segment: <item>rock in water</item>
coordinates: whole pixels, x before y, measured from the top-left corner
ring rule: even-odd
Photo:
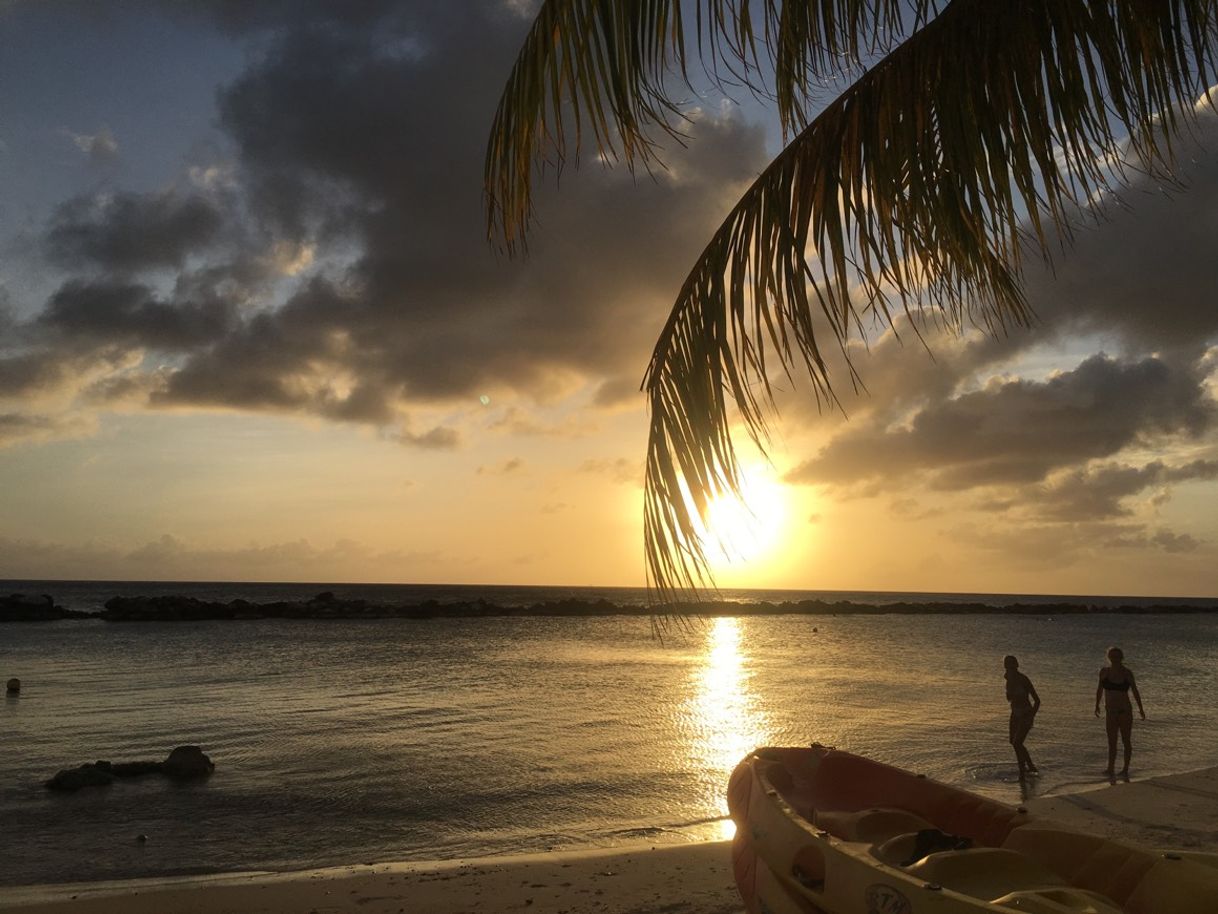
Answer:
[[[172,750],[161,766],[161,771],[168,776],[175,779],[191,779],[209,776],[214,770],[214,765],[206,754],[197,746],[179,746]]]
[[[214,770],[214,764],[198,746],[179,746],[172,750],[163,762],[130,762],[113,764],[108,761],[99,761],[72,769],[62,770],[44,784],[50,790],[72,792],[85,787],[110,785],[115,779],[132,778],[154,773],[162,774],[175,780],[190,780],[209,776]]]
[[[54,777],[45,782],[45,786],[52,790],[66,792],[73,792],[85,787],[110,785],[116,778],[108,763],[100,762],[94,764],[85,764],[73,769],[60,770]]]
[[[19,694],[21,687],[21,681],[15,677],[8,680],[6,686],[6,692],[9,694]]]

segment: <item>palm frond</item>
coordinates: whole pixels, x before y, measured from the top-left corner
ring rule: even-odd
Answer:
[[[1173,135],[1186,125],[1193,108],[1179,105],[1204,93],[1212,80],[1218,0],[704,0],[697,5],[697,55],[714,78],[734,79],[776,100],[785,129],[800,131],[730,212],[686,279],[653,354],[644,382],[651,410],[644,503],[645,553],[649,580],[663,601],[711,579],[700,539],[701,517],[715,495],[740,489],[732,419],[764,450],[773,398],[772,373],[807,373],[817,398],[835,403],[826,353],[839,352],[851,377],[847,346],[867,316],[889,325],[894,312],[928,308],[953,327],[970,320],[994,329],[1031,320],[1019,283],[1025,251],[1052,258],[1050,237],[1070,238],[1072,214],[1132,169],[1154,170],[1171,163]],[[680,0],[545,0],[513,70],[491,129],[486,168],[488,231],[514,249],[524,238],[535,168],[562,165],[590,132],[602,157],[632,166],[656,160],[655,131],[677,136],[681,108],[669,86],[687,85],[689,63]],[[808,123],[808,114],[827,81],[843,73],[856,80]]]
[[[510,252],[521,246],[531,213],[530,198],[535,171],[547,164],[559,171],[570,156],[578,157],[585,130],[592,134],[598,154],[609,160],[621,159],[629,166],[654,160],[654,145],[650,131],[656,128],[673,137],[681,114],[678,105],[666,94],[665,81],[675,71],[684,72],[685,52],[680,0],[548,0],[542,5],[514,65],[496,112],[488,143],[484,178],[488,236],[501,239]]]
[[[687,52],[681,0],[545,0],[520,51],[499,102],[488,141],[484,178],[488,235],[513,252],[522,245],[531,216],[530,201],[534,178],[547,164],[558,172],[570,158],[578,159],[585,132],[590,133],[598,155],[633,166],[656,161],[655,132],[676,139],[681,121],[680,105],[669,87],[689,88]],[[944,0],[809,0],[793,3],[776,0],[760,0],[756,22],[748,0],[703,0],[695,4],[697,53],[715,84],[737,83],[769,97],[768,76],[776,74],[776,98],[785,129],[804,126],[807,104],[823,81],[856,68],[864,58],[888,50],[941,4]]]
[[[807,370],[817,396],[833,404],[835,396],[822,346],[833,346],[849,365],[846,345],[864,313],[889,324],[894,309],[931,306],[955,327],[969,320],[995,328],[1031,319],[1019,282],[1022,252],[1028,245],[1050,258],[1048,226],[1068,237],[1071,213],[1129,167],[1151,169],[1168,161],[1176,104],[1201,94],[1209,83],[1216,37],[1213,0],[1105,3],[1088,0],[1026,0],[1020,3],[956,0],[825,108],[750,187],[714,236],[687,279],[654,351],[644,384],[651,412],[645,487],[645,552],[650,580],[663,601],[711,580],[699,532],[706,505],[721,492],[739,492],[739,470],[730,427],[735,415],[759,448],[767,444],[766,416],[773,403],[770,368]]]

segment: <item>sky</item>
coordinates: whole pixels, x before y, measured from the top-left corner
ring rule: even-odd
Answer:
[[[359,581],[643,586],[642,475],[648,416],[639,387],[651,349],[689,267],[729,209],[782,143],[771,116],[756,103],[690,94],[687,145],[666,147],[663,171],[634,175],[590,158],[539,185],[527,259],[509,259],[486,242],[481,163],[495,105],[529,21],[527,2],[318,2],[6,0],[0,17],[0,578]],[[769,461],[746,453],[751,517],[724,503],[712,515],[728,542],[715,567],[723,587],[1204,596],[1218,595],[1218,257],[1218,121],[1207,111],[1182,149],[1179,187],[1139,179],[1054,261],[1026,272],[1035,324],[1001,334],[917,335],[878,328],[856,361],[867,390],[844,396],[843,412],[820,412],[807,384],[781,390]]]

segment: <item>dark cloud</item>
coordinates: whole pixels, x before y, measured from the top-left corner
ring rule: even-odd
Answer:
[[[234,323],[235,310],[227,300],[205,295],[198,299],[172,303],[158,300],[150,289],[144,285],[103,280],[95,282],[70,281],[53,294],[37,323],[40,327],[75,341],[88,340],[103,343],[125,343],[165,350],[194,350],[223,336]]]
[[[45,239],[47,254],[62,266],[78,270],[87,265],[118,274],[153,268],[180,268],[190,254],[204,250],[217,238],[224,221],[219,209],[201,195],[168,191],[148,194],[125,193],[74,198],[59,206],[52,217]]]
[[[1046,518],[1067,521],[1111,519],[1130,515],[1135,513],[1124,501],[1149,489],[1194,480],[1212,480],[1218,478],[1218,460],[1196,460],[1179,466],[1167,466],[1160,460],[1141,466],[1136,466],[1112,463],[1072,470],[1053,479],[1043,486],[1026,489],[1022,493],[1021,506]],[[1161,504],[1167,497],[1161,494],[1156,500]]]
[[[7,400],[28,403],[53,399],[62,401],[70,400],[83,384],[93,383],[96,378],[116,375],[132,368],[132,355],[120,347],[67,347],[57,348],[45,346],[25,348],[10,355],[0,354],[0,402]]]
[[[243,0],[193,0],[188,5],[174,0],[129,0],[135,3],[143,2],[146,7],[180,17],[211,23],[222,31],[236,36],[286,29],[296,30],[318,28],[363,30],[403,24],[425,18],[430,7],[448,0],[414,0],[409,5],[398,0],[362,0],[358,2],[337,4],[329,0],[260,0],[256,4]]]
[[[45,390],[63,383],[65,376],[64,366],[56,354],[34,351],[26,351],[6,357],[0,357],[0,398],[16,398]]]
[[[1040,316],[1041,332],[1060,336],[1088,332],[1116,338],[1133,352],[1158,352],[1166,358],[1194,359],[1218,337],[1218,261],[1213,255],[1213,241],[1218,232],[1218,115],[1206,108],[1193,135],[1173,141],[1178,154],[1178,184],[1143,178],[1101,208],[1102,221],[1079,230],[1052,270],[1037,269],[1028,275],[1029,300]]]
[[[529,20],[509,4],[203,3],[186,10],[149,0],[141,8],[207,21],[233,34],[258,32],[246,71],[218,92],[218,124],[229,140],[179,184],[153,193],[115,192],[71,199],[56,210],[42,237],[42,251],[69,274],[36,317],[20,326],[27,346],[0,353],[0,392],[61,386],[69,366],[90,367],[78,374],[80,404],[202,408],[297,414],[378,427],[383,439],[418,448],[455,448],[462,434],[447,424],[409,424],[424,409],[486,398],[509,405],[497,430],[520,434],[579,435],[594,422],[587,413],[547,424],[528,416],[535,403],[553,403],[580,389],[595,390],[593,408],[614,408],[638,397],[636,383],[680,280],[703,240],[766,160],[764,130],[733,117],[692,113],[690,150],[672,149],[669,170],[640,177],[591,165],[569,172],[560,194],[548,180],[539,186],[537,227],[527,262],[498,257],[484,235],[482,158],[492,114]],[[104,351],[116,363],[112,377],[93,371]],[[147,350],[172,356],[132,367]],[[62,8],[89,17],[89,8],[63,0]]]
[[[1133,443],[1177,435],[1194,439],[1214,427],[1215,405],[1196,376],[1152,357],[1128,362],[1100,355],[1093,356],[1071,370],[1042,381],[1023,380],[994,381],[982,389],[935,401],[916,412],[906,424],[885,426],[866,422],[845,428],[815,457],[790,472],[789,481],[841,485],[870,481],[891,489],[904,489],[917,477],[926,477],[933,489],[960,490],[989,485],[1038,482],[1057,469],[1113,455]]]
[[[297,30],[281,40],[221,97],[221,122],[239,148],[249,209],[259,224],[279,239],[352,252],[348,265],[302,287],[280,309],[264,309],[208,349],[196,352],[170,377],[155,403],[311,412],[334,419],[380,423],[409,404],[469,398],[507,390],[548,400],[588,378],[636,377],[685,267],[740,185],[760,166],[764,152],[763,132],[735,121],[702,118],[691,129],[702,136],[690,154],[674,155],[673,170],[637,181],[628,174],[591,168],[571,177],[561,196],[542,190],[541,220],[528,263],[494,257],[483,234],[481,159],[490,117],[525,23],[516,15],[491,7],[451,8],[431,6],[424,31]],[[328,375],[355,378],[358,401],[327,387]]]

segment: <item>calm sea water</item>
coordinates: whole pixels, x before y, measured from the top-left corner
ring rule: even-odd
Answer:
[[[1021,798],[1006,734],[1001,657],[1016,652],[1045,702],[1028,744],[1043,773],[1037,793],[1096,786],[1106,759],[1102,724],[1092,716],[1095,679],[1106,645],[1120,643],[1138,676],[1151,720],[1135,723],[1134,776],[1148,776],[1218,764],[1218,723],[1212,699],[1218,677],[1218,616],[893,616],[717,618],[658,643],[645,618],[575,618],[132,624],[74,621],[0,626],[0,677],[21,676],[22,695],[0,702],[0,815],[6,847],[0,857],[0,884],[9,885],[237,870],[284,869],[394,859],[427,859],[728,835],[723,792],[732,766],[755,745],[823,742],[871,755],[1013,803]],[[159,758],[176,744],[201,744],[218,766],[209,781],[179,786],[152,777],[70,795],[50,794],[41,783],[58,769],[101,758],[117,761]],[[62,585],[51,586],[60,603],[85,609],[99,595],[68,598]],[[268,600],[245,585],[236,595]]]

